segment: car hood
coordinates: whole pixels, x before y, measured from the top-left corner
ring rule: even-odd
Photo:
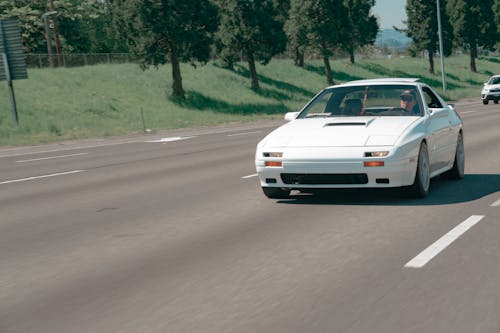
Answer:
[[[376,146],[393,146],[405,130],[420,118],[407,116],[399,117],[384,116],[386,117],[350,117],[299,119],[293,121],[277,129],[270,134],[267,139],[265,145],[269,147],[349,147]]]
[[[488,85],[484,86],[483,91],[485,88],[488,89],[490,91],[500,91],[500,84],[494,84],[492,85]]]

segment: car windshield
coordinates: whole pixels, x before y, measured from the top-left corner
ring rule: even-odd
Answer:
[[[359,85],[355,86],[344,86],[328,88],[323,91],[318,95],[303,109],[298,118],[329,117],[381,116],[420,116],[422,108],[419,96],[415,86],[411,85]]]
[[[495,84],[500,84],[500,77],[493,77],[489,80],[488,84],[492,85]]]

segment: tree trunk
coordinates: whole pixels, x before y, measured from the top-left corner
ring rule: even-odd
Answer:
[[[428,51],[429,57],[429,72],[432,74],[434,74],[434,58],[433,51],[432,53],[429,49]]]
[[[354,48],[349,48],[350,61],[352,65],[353,64],[355,63],[355,57]]]
[[[324,55],[323,60],[325,68],[325,72],[327,80],[327,84],[330,85],[334,85],[334,81],[332,76],[330,63],[329,62],[329,57]]]
[[[172,85],[173,91],[172,96],[173,98],[177,98],[184,99],[184,95],[185,93],[183,89],[182,80],[180,69],[180,65],[179,60],[176,53],[175,47],[171,47],[170,58],[170,59],[172,67],[173,87]]]
[[[251,80],[251,89],[252,89],[256,90],[260,88],[256,69],[254,56],[252,52],[248,52],[247,55],[247,59],[249,67]]]
[[[295,55],[294,62],[295,66],[302,67],[304,67],[304,53],[299,51],[299,50],[297,47],[295,50]]]
[[[475,59],[477,56],[477,46],[475,45],[471,45],[470,50],[470,70],[473,72],[477,72],[477,69]]]

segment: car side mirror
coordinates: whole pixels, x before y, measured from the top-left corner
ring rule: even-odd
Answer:
[[[292,121],[296,119],[299,113],[300,112],[289,112],[285,114],[284,119],[287,121]]]
[[[453,110],[455,110],[455,104],[451,103],[447,105]]]

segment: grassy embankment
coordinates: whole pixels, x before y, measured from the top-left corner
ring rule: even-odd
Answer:
[[[19,128],[14,127],[6,82],[0,83],[0,145],[12,145],[31,144],[80,138],[101,137],[142,132],[141,109],[143,110],[147,127],[155,130],[212,125],[260,119],[281,117],[285,112],[297,110],[326,84],[321,61],[309,61],[303,69],[294,66],[290,60],[274,60],[267,66],[258,66],[261,86],[261,91],[250,90],[246,64],[242,63],[233,71],[223,69],[214,64],[194,68],[189,65],[182,65],[183,84],[187,94],[184,102],[170,100],[171,77],[169,65],[143,72],[137,64],[102,65],[76,68],[48,69],[32,69],[28,71],[29,79],[14,82],[20,122]],[[365,78],[388,77],[419,77],[441,93],[441,75],[438,70],[434,76],[427,72],[427,60],[412,58],[362,60],[353,65],[346,60],[332,61],[336,83]],[[495,58],[478,59],[479,74],[468,71],[468,56],[446,58],[446,69],[448,81],[448,92],[445,97],[451,101],[468,97],[478,99],[482,84],[490,75],[500,73],[500,62]],[[436,66],[439,70],[439,61]]]

